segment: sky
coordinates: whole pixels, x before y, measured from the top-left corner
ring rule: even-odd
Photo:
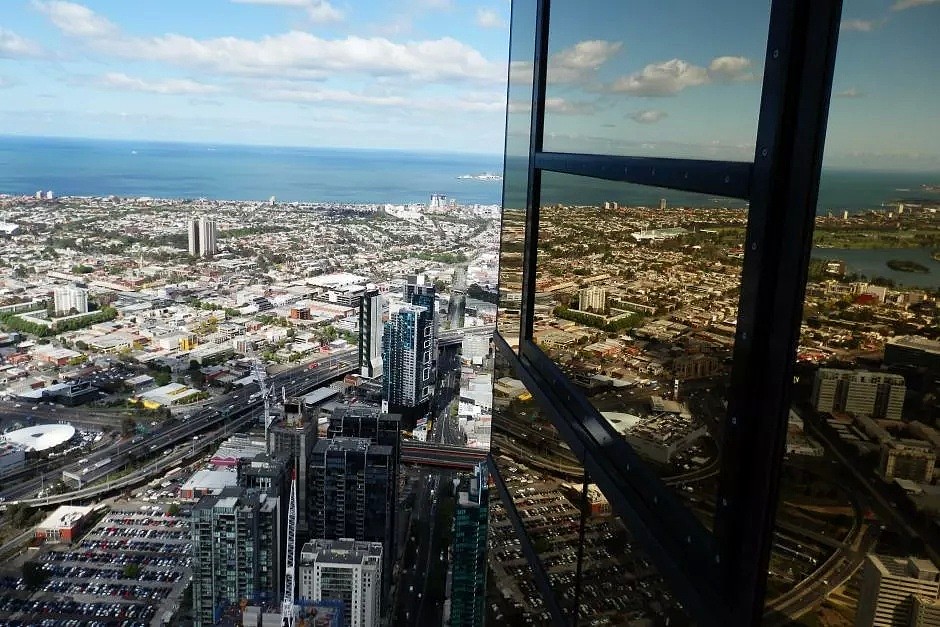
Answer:
[[[82,3],[59,0],[4,0],[0,20],[0,134],[286,145],[391,148],[499,154],[504,147],[510,0],[86,0]],[[551,150],[744,160],[753,159],[770,5],[768,1],[555,0],[552,5],[545,148]],[[940,100],[940,0],[845,0],[825,157],[828,166],[940,171],[940,124],[935,121]],[[512,18],[517,27],[510,74],[509,121],[510,148],[527,133],[534,0],[514,0]]]

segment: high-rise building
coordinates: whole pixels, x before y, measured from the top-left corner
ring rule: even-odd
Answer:
[[[403,305],[384,326],[383,343],[383,402],[387,411],[403,414],[404,428],[412,429],[417,418],[425,412],[434,390],[434,346],[433,315],[426,307],[415,305]]]
[[[88,291],[79,287],[69,286],[55,287],[53,290],[55,314],[58,316],[67,315],[71,313],[76,313],[80,314],[88,312]]]
[[[940,572],[934,564],[928,560],[914,558],[902,559],[893,557],[870,554],[866,558],[862,573],[859,595],[859,604],[856,614],[855,627],[871,627],[906,626],[910,624],[914,606],[914,596],[937,599],[940,592]]]
[[[359,349],[359,361],[360,375],[370,379],[380,376],[383,370],[382,349],[383,323],[384,317],[385,299],[377,289],[369,289],[363,294],[359,313],[360,344]]]
[[[488,513],[489,502],[487,469],[483,462],[475,467],[473,476],[464,476],[457,485],[457,497],[453,521],[451,606],[450,611],[450,625],[457,627],[480,627],[484,624],[486,585]]]
[[[223,489],[218,496],[204,496],[193,508],[191,522],[193,549],[193,600],[195,623],[197,627],[215,624],[224,612],[237,607],[242,600],[258,603],[272,603],[279,597],[280,563],[269,563],[278,552],[264,549],[267,547],[279,547],[284,540],[280,533],[280,510],[279,499],[257,490],[234,486]]]
[[[204,216],[200,220],[200,256],[211,256],[217,254],[217,224],[215,220]]]
[[[940,600],[924,596],[915,596],[914,598],[910,623],[910,627],[940,627]]]
[[[664,211],[667,207],[667,201],[665,198],[661,198],[660,201],[659,207],[661,211]]]
[[[401,415],[380,412],[378,407],[363,405],[352,405],[338,408],[329,418],[328,434],[329,438],[347,437],[368,439],[372,445],[389,446],[392,450],[391,461],[393,465],[392,476],[397,478],[400,464],[401,436]],[[392,481],[388,498],[392,506],[393,514],[389,517],[385,537],[382,541],[385,547],[384,581],[391,583],[392,569],[397,554],[396,547],[396,537],[397,521],[394,512],[398,499],[398,481]]]
[[[812,401],[818,412],[842,411],[858,415],[863,415],[878,419],[901,420],[906,387],[904,376],[874,372],[820,368],[816,373],[812,396]]]
[[[606,307],[607,293],[606,289],[594,286],[590,286],[579,291],[579,302],[578,307],[580,311],[598,313],[604,313]]]
[[[189,255],[195,257],[200,255],[200,227],[199,220],[195,218],[188,221],[188,249]]]
[[[348,538],[335,540],[315,540],[307,543],[301,548],[298,575],[298,598],[300,602],[336,600],[343,604],[346,627],[378,627],[381,613],[383,547],[381,543],[356,541]]]
[[[317,440],[317,423],[315,419],[306,419],[302,399],[289,399],[284,405],[284,415],[274,420],[268,430],[269,449],[272,455],[288,460],[288,468],[296,471],[297,489],[297,530],[298,538],[305,540],[310,538],[310,520],[313,513],[311,508],[310,495],[311,484],[309,476],[311,455]]]
[[[216,243],[217,237],[217,223],[214,219],[204,216],[197,218],[192,218],[188,224],[188,251],[191,256],[198,256],[205,257],[214,255],[218,252]]]
[[[394,528],[392,521],[396,505],[393,500],[396,466],[392,446],[372,444],[367,438],[337,438],[319,440],[313,450],[310,466],[311,493],[313,512],[311,533],[313,538],[320,539],[352,538],[356,540],[387,542],[389,530]]]

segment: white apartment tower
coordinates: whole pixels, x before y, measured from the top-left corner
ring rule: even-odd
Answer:
[[[300,556],[298,596],[300,600],[320,601],[325,600],[337,600],[343,602],[345,623],[349,627],[378,627],[381,614],[382,543],[359,541],[344,538],[337,540],[313,540],[304,544]]]
[[[198,219],[194,217],[189,221],[188,228],[188,250],[190,255],[203,257],[215,255],[217,252],[217,224],[214,219],[203,216]]]
[[[858,415],[863,415],[878,419],[901,420],[906,387],[904,376],[886,373],[820,368],[815,377],[812,400],[817,411],[824,412],[842,411]]]
[[[590,286],[579,291],[579,311],[598,313],[604,313],[606,307],[607,293],[606,289],[594,286]]]
[[[88,299],[87,290],[81,288],[70,286],[64,287],[57,287],[53,289],[54,301],[54,307],[56,316],[68,315],[73,309],[80,314],[88,312]]]
[[[940,572],[930,560],[913,558],[903,559],[893,557],[870,554],[866,558],[863,568],[859,594],[859,604],[856,615],[855,627],[885,627],[892,626],[905,627],[911,623],[915,608],[915,597],[922,598],[921,605],[937,599],[940,588]]]

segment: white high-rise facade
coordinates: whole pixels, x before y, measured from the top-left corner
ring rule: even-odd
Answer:
[[[57,287],[53,289],[54,301],[54,308],[57,316],[67,315],[74,309],[76,313],[82,314],[88,312],[87,290],[76,287],[68,286],[66,287]]]
[[[188,251],[191,256],[211,256],[217,254],[217,224],[214,219],[203,216],[199,218],[194,218],[189,221],[188,228]]]
[[[361,376],[372,379],[381,375],[383,370],[382,353],[382,340],[384,329],[384,312],[386,305],[386,300],[377,289],[370,288],[363,294],[360,306],[360,317],[359,321],[360,339],[359,362]]]
[[[203,217],[200,220],[200,256],[211,256],[217,254],[216,238],[217,240],[217,224],[215,220],[211,218]]]
[[[325,600],[337,600],[343,602],[345,623],[349,627],[378,627],[381,614],[382,543],[359,541],[344,538],[337,540],[313,540],[304,544],[300,556],[298,596],[302,600],[320,601]]]

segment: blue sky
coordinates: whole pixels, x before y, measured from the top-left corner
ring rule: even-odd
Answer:
[[[87,0],[81,3],[51,0],[4,0],[0,23],[0,133],[11,134],[320,146],[378,147],[496,153],[503,149],[510,6],[509,0]],[[546,149],[751,160],[753,152],[770,2],[675,0],[666,6],[660,1],[556,0],[553,5]],[[827,144],[828,166],[940,170],[940,125],[934,121],[940,101],[940,0],[846,0]],[[513,58],[510,133],[526,114],[525,83],[531,50],[520,46]],[[531,23],[532,0],[515,0],[518,23]]]

